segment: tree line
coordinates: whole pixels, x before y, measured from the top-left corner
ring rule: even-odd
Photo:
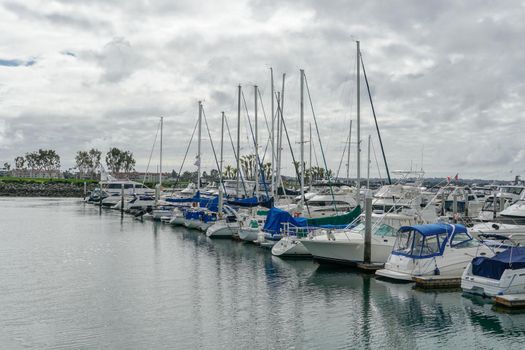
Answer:
[[[15,157],[14,161],[15,169],[18,170],[43,171],[51,171],[60,170],[60,157],[55,150],[47,149],[40,149],[37,151],[31,152]],[[132,152],[114,147],[105,154],[105,160],[108,170],[112,173],[129,172],[134,171],[136,162]],[[88,150],[81,150],[76,152],[75,159],[75,167],[82,175],[95,176],[100,167],[102,152],[95,148]],[[3,167],[7,170],[11,170],[11,164],[6,162]]]

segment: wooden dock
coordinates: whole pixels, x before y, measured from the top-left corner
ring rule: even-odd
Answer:
[[[501,295],[495,296],[494,295],[493,300],[496,304],[511,308],[525,308],[525,294],[511,294],[509,295]]]
[[[427,276],[413,277],[417,288],[428,289],[458,289],[461,285],[461,277],[456,277],[441,275],[434,276]]]

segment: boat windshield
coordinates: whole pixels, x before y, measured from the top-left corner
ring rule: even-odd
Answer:
[[[384,224],[374,225],[372,227],[372,234],[375,235],[383,237],[387,236],[390,237],[396,237],[397,235],[397,229],[387,224],[382,223]],[[359,224],[352,228],[352,232],[357,232],[363,235],[365,230],[365,226],[364,222],[360,222]]]
[[[393,249],[392,254],[405,256],[416,259],[428,258],[435,256],[442,255],[447,237],[447,233],[446,232],[425,236],[415,230],[408,230],[410,231],[399,232]]]
[[[524,188],[518,187],[501,187],[499,191],[500,192],[504,193],[508,193],[512,194],[519,195],[522,193],[523,189]]]
[[[453,235],[451,240],[450,245],[455,248],[463,248],[476,247],[480,244],[469,235],[467,233],[461,232],[462,233],[457,233]]]

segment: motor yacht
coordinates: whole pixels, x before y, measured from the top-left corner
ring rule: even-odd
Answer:
[[[362,214],[355,227],[351,227],[347,229],[320,229],[313,232],[306,238],[300,240],[303,245],[314,258],[321,262],[327,262],[350,265],[354,265],[363,261],[364,257],[364,235],[365,231],[364,214]],[[401,213],[372,213],[372,250],[371,263],[384,263],[388,258],[395,241],[397,229],[402,226],[415,224],[422,221],[417,215],[409,215]]]
[[[474,258],[469,264],[463,273],[461,283],[461,287],[464,292],[492,297],[498,295],[518,294],[525,293],[525,247],[512,247],[491,257],[482,256]]]
[[[377,271],[375,275],[401,281],[412,281],[414,277],[423,276],[443,275],[449,277],[460,277],[472,258],[478,256],[492,257],[495,253],[490,248],[482,244],[471,236],[465,226],[458,224],[431,224],[404,226],[399,229],[393,249],[385,264],[385,268]]]

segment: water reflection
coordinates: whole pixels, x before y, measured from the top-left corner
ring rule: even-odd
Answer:
[[[0,209],[4,214],[3,228],[0,232],[0,274],[2,281],[0,292],[0,344],[2,348],[16,348],[13,344],[42,348],[296,348],[304,349],[335,348],[493,348],[521,348],[525,339],[525,314],[502,314],[484,300],[467,298],[456,292],[427,293],[414,290],[410,284],[392,284],[352,270],[321,266],[311,260],[287,260],[271,256],[269,251],[251,244],[226,240],[211,240],[201,233],[158,223],[137,220],[113,211],[103,210],[69,200],[26,199],[22,200],[0,200]]]

